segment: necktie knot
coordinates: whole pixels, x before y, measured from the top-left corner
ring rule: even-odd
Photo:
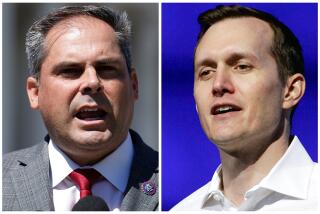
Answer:
[[[70,173],[69,176],[76,185],[79,186],[80,190],[80,199],[89,195],[92,195],[91,188],[92,185],[97,182],[102,178],[102,175],[94,169],[93,168],[89,168],[87,169],[77,169]]]

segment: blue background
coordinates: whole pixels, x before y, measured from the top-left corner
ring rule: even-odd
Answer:
[[[218,4],[198,3],[162,3],[162,10],[162,210],[166,211],[210,180],[216,168],[220,163],[218,151],[215,147],[207,138],[203,132],[196,111],[193,96],[193,53],[199,29],[197,18],[200,13],[216,6]],[[245,3],[240,5],[256,8],[272,14],[289,27],[298,38],[303,48],[305,63],[305,74],[307,85],[306,92],[294,115],[292,133],[297,134],[314,161],[317,161],[317,61],[317,37],[317,3]]]

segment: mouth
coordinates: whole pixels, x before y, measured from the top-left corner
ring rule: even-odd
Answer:
[[[79,120],[90,121],[100,120],[104,120],[107,113],[106,111],[98,107],[90,107],[86,106],[86,107],[79,108],[81,109],[75,114],[75,117],[79,119]]]
[[[240,107],[232,104],[223,104],[219,105],[215,105],[211,110],[211,114],[214,115],[218,115],[227,114],[225,113],[240,111],[241,109]]]

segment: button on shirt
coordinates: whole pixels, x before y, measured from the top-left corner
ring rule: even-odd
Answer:
[[[85,166],[81,168],[93,168],[99,172],[105,179],[96,183],[92,187],[92,194],[100,197],[104,199],[111,211],[112,210],[119,210],[124,194],[123,194],[127,185],[128,179],[130,174],[130,170],[133,157],[134,151],[130,134],[129,133],[126,139],[117,149],[102,160],[92,166]],[[48,148],[51,171],[53,194],[53,198],[54,206],[56,211],[70,211],[74,205],[80,198],[80,193],[78,188],[68,176],[72,171],[81,167],[74,162],[50,140]]]
[[[319,165],[313,162],[297,137],[295,137],[283,156],[270,171],[267,176],[263,178],[260,182],[245,193],[244,202],[238,207],[228,200],[220,189],[221,183],[221,165],[216,170],[211,181],[183,200],[174,207],[171,211],[184,210],[204,210],[227,211],[253,211],[257,210],[266,211],[314,211],[318,209],[318,193],[320,174]]]

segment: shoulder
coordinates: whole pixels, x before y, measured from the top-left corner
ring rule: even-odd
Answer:
[[[47,147],[47,143],[39,143],[41,144],[34,145],[34,146],[23,149],[8,153],[3,155],[3,162],[2,160],[3,166],[3,173],[7,171],[8,170],[13,170],[17,168],[22,165],[27,164],[32,161],[36,159],[36,157],[42,156],[46,154]]]
[[[127,211],[131,210],[142,211],[150,211],[158,209],[159,194],[158,185],[158,153],[146,144],[143,141],[139,134],[132,130],[130,130],[130,133],[134,149],[134,154],[132,162],[130,174],[124,198],[121,206],[121,210]]]
[[[183,211],[200,210],[206,197],[207,197],[211,181],[206,184],[181,201],[170,210],[171,211]]]
[[[48,203],[47,199],[51,197],[50,193],[50,189],[48,189],[50,181],[49,176],[49,164],[48,149],[47,143],[43,143],[24,149],[12,152],[4,155],[3,158],[2,195],[2,210],[50,210],[50,205],[45,205]],[[47,206],[43,208],[39,206]]]
[[[314,162],[313,168],[311,176],[311,179],[309,185],[309,192],[313,192],[314,194],[314,195],[318,196],[318,189],[320,186],[320,182],[319,178],[320,172],[320,167],[319,163]],[[316,198],[318,198],[317,196]]]
[[[144,142],[138,133],[132,130],[130,130],[130,133],[132,140],[134,148],[134,159],[143,165],[144,165],[149,168],[158,168],[158,152],[154,150],[146,144]]]

